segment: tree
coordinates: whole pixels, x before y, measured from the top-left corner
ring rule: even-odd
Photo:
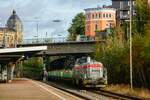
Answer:
[[[133,24],[135,33],[139,33],[143,35],[144,35],[145,32],[144,31],[145,25],[149,23],[150,19],[150,6],[148,4],[148,0],[136,0],[136,4],[135,8],[136,12],[136,15],[133,22],[134,22],[134,26]]]
[[[74,40],[76,39],[76,35],[84,35],[85,33],[85,15],[82,13],[78,13],[74,18],[72,21],[72,23],[69,29],[68,30],[69,34],[70,32],[69,36],[69,39]]]
[[[43,61],[41,57],[35,58],[36,57],[29,59],[23,62],[23,76],[26,77],[34,79],[42,79],[43,65]]]
[[[150,7],[147,3],[147,0],[136,0],[136,8],[137,14],[138,15],[134,16],[133,23],[134,28],[133,26],[134,31],[133,32],[132,47],[133,71],[133,83],[134,87],[145,87],[150,89],[150,79],[149,75],[150,71],[150,27]],[[126,42],[123,37],[125,32],[122,31],[124,31],[123,28],[129,26],[127,22],[125,27],[125,24],[122,25],[124,26],[114,28],[113,32],[106,40],[106,42],[104,52],[102,50],[100,44],[99,45],[97,44],[95,48],[94,58],[97,60],[102,62],[107,69],[108,71],[108,83],[118,84],[120,83],[124,83],[129,84],[130,77],[129,76],[129,65],[130,67],[129,58],[129,43],[128,38]]]

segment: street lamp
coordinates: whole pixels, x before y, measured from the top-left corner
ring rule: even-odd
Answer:
[[[52,20],[53,23],[59,23],[63,21],[59,19],[58,19]],[[50,36],[51,34],[52,42],[54,40],[55,41],[53,38],[53,34],[51,32]],[[62,35],[58,35],[56,36],[60,36]]]
[[[36,25],[37,37],[37,43],[38,41],[38,37],[39,25],[39,21],[37,17],[35,17],[36,21]]]
[[[35,43],[38,43],[38,36],[37,35],[33,37],[35,37]]]

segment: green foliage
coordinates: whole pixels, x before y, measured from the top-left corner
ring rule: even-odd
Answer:
[[[118,38],[113,38],[111,37],[107,39],[107,44],[106,42],[105,46],[101,46],[103,45],[99,43],[96,44],[96,51],[94,55],[95,59],[103,63],[106,68],[107,66],[108,74],[108,81],[110,84],[113,83],[128,83],[129,79],[129,76],[125,75],[129,72],[128,63],[129,65],[128,54],[129,50],[127,42],[126,44],[122,44]]]
[[[69,36],[69,39],[71,39],[75,40],[77,34],[78,35],[84,35],[85,33],[85,15],[82,13],[78,13],[74,18],[72,21],[72,23],[69,29],[68,30],[69,34],[70,32]]]
[[[109,37],[106,41],[106,42],[105,46],[101,46],[103,45],[99,43],[96,44],[95,50],[96,48],[94,56],[96,60],[101,61],[107,69],[108,71],[108,81],[111,85],[111,83],[115,84],[124,83],[129,84],[130,75],[129,70],[129,59],[130,61],[129,54],[129,41],[125,41],[123,42],[118,38],[118,34],[117,32],[122,32],[120,31],[113,31],[117,33],[115,33],[115,35]],[[145,34],[144,36],[140,34],[134,33],[133,38],[132,46],[132,50],[133,54],[132,53],[133,65],[133,82],[134,86],[150,88],[150,79],[149,75],[150,71],[150,49],[150,29],[147,27],[149,26],[148,23],[146,27],[145,25]]]
[[[43,64],[42,66],[43,62],[41,58],[32,58],[26,61],[24,61],[23,66],[23,76],[26,77],[34,79],[41,79],[42,78]]]
[[[136,86],[141,87],[145,87],[150,88],[150,79],[149,75],[150,71],[150,27],[150,7],[147,3],[147,0],[136,0],[136,16],[134,16],[133,21],[133,33],[132,37],[133,37],[132,46],[132,50],[133,70],[133,85]],[[108,82],[111,83],[116,84],[121,83],[125,83],[129,84],[130,75],[129,70],[130,69],[129,66],[130,66],[129,62],[130,58],[129,49],[129,43],[128,39],[124,40],[125,39],[124,33],[126,33],[128,32],[127,27],[129,27],[129,23],[124,23],[122,27],[116,27],[113,32],[110,36],[106,41],[105,48],[106,49],[102,50],[101,44],[97,44],[95,50],[94,58],[102,62],[108,70]]]
[[[142,35],[137,34],[135,36],[134,34],[133,43],[133,67],[134,75],[133,73],[134,81],[134,85],[139,86],[146,87],[150,88],[150,83],[149,79],[150,80],[149,76],[150,70],[149,65],[150,67],[150,45],[149,38],[150,40],[150,35],[140,36]],[[147,34],[146,32],[145,34]]]
[[[134,34],[135,33],[145,34],[144,29],[146,24],[150,22],[150,7],[147,2],[149,1],[147,0],[136,0],[136,5],[135,9],[136,11],[136,15],[133,21],[134,30],[133,28],[134,32],[135,30]]]

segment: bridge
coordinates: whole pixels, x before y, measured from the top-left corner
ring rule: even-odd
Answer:
[[[99,41],[94,40],[82,41],[66,41],[66,38],[43,38],[39,39],[31,39],[23,40],[25,41],[21,44],[18,44],[17,47],[24,47],[39,46],[47,46],[48,48],[48,50],[44,52],[46,55],[51,56],[67,55],[68,55],[72,54],[70,55],[83,54],[90,54],[94,52],[95,50],[95,44],[98,42],[102,45],[106,43],[105,42],[104,40]],[[36,55],[40,56],[44,53],[42,52],[41,52]]]

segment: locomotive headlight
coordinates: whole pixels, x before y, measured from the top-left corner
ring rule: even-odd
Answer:
[[[87,77],[85,73],[84,76],[85,80]]]

